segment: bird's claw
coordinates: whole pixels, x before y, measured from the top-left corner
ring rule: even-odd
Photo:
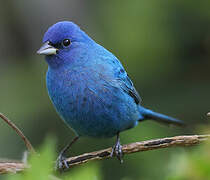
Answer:
[[[122,147],[119,141],[118,140],[114,146],[113,145],[112,151],[110,155],[112,157],[115,155],[118,159],[120,162],[121,163],[123,163],[123,154]]]
[[[76,136],[61,152],[58,157],[56,161],[56,164],[55,169],[60,171],[61,172],[65,170],[65,169],[69,169],[69,166],[65,156],[64,155],[66,152],[72,145],[73,144],[78,140],[79,136]]]
[[[68,169],[69,167],[69,166],[66,159],[62,154],[62,152],[58,157],[56,161],[56,165],[55,168],[56,170],[63,171],[64,169]]]

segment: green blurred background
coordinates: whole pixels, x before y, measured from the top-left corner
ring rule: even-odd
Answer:
[[[159,138],[168,136],[199,133],[195,124],[206,124],[208,120],[205,114],[210,110],[209,97],[210,85],[209,81],[210,73],[210,1],[199,1],[193,0],[189,1],[145,0],[111,0],[104,1],[100,0],[71,0],[67,1],[45,0],[30,1],[26,0],[18,1],[8,0],[1,4],[0,29],[0,112],[4,113],[22,129],[35,147],[39,147],[47,135],[51,134],[56,137],[57,147],[56,151],[59,152],[74,136],[73,132],[64,124],[56,113],[48,97],[45,82],[45,75],[47,68],[44,58],[36,55],[36,51],[40,47],[43,35],[47,28],[58,21],[65,20],[70,20],[75,22],[95,40],[116,55],[121,61],[133,81],[143,100],[143,105],[152,109],[181,119],[195,126],[183,129],[166,127],[153,122],[142,122],[134,129],[121,133],[121,143],[126,143],[154,138]],[[133,154],[125,157],[122,165],[115,159],[105,160],[98,163],[102,179],[121,179],[125,180],[140,179],[163,179],[167,173],[170,160],[173,156],[189,149],[173,148]],[[0,158],[20,159],[25,148],[22,141],[4,122],[0,121]],[[73,146],[70,155],[75,155],[111,146],[116,139],[99,139],[83,138]]]

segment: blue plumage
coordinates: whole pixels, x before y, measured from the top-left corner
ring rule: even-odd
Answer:
[[[64,21],[57,23],[48,29],[44,36],[43,41],[44,45],[37,53],[46,55],[46,60],[48,64],[47,81],[47,86],[49,95],[57,111],[64,121],[68,125],[73,129],[78,136],[103,137],[111,137],[117,135],[124,130],[129,129],[137,125],[140,120],[151,119],[166,123],[180,125],[181,121],[175,119],[152,111],[144,108],[141,105],[141,99],[134,87],[132,82],[120,62],[114,55],[91,39],[85,32],[81,30],[78,26],[71,22]],[[120,153],[115,152],[117,156]]]

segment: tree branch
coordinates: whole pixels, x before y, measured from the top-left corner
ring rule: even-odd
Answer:
[[[33,147],[30,142],[18,127],[4,115],[1,113],[0,114],[0,118],[4,120],[17,134],[21,137],[25,144],[25,145],[27,148],[29,152],[35,153],[35,151]]]
[[[124,155],[127,154],[144,151],[166,148],[178,146],[186,147],[187,146],[191,146],[199,144],[204,141],[210,139],[210,135],[191,135],[187,136],[180,136],[170,137],[159,139],[151,140],[140,142],[130,143],[132,144],[123,145],[122,149]],[[69,166],[70,167],[74,167],[72,166],[83,164],[90,161],[95,160],[100,160],[110,158],[110,154],[112,150],[112,148],[108,148],[103,150],[87,153],[73,157],[67,158],[67,162]],[[18,162],[0,162],[0,174],[4,173],[15,172],[23,171],[26,167],[24,163]],[[68,170],[67,169],[64,165],[63,168],[64,170]]]
[[[26,168],[26,165],[22,162],[0,162],[0,174],[16,173],[22,171]]]
[[[144,151],[159,149],[177,146],[183,146],[183,147],[196,145],[210,138],[210,135],[192,135],[190,136],[180,136],[170,137],[159,139],[145,141],[132,143],[131,144],[123,145],[122,149],[124,155],[127,154]],[[111,155],[112,148],[109,148],[95,152],[87,153],[77,156],[68,158],[67,162],[69,166],[70,167],[88,162],[88,161],[97,160],[101,160],[107,158],[111,158],[110,153]],[[64,165],[63,168],[65,169]]]

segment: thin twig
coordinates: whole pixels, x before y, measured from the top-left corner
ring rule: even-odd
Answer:
[[[28,167],[22,162],[0,162],[0,174],[16,173],[22,171],[26,168]]]
[[[35,151],[33,147],[30,142],[18,127],[10,120],[4,115],[1,113],[0,114],[0,118],[4,120],[9,126],[13,128],[14,132],[15,130],[17,134],[21,137],[25,144],[28,150],[29,151],[33,153],[35,153]]]
[[[151,150],[179,146],[186,147],[195,145],[207,140],[210,139],[210,135],[192,135],[188,136],[180,136],[170,137],[159,139],[145,141],[141,142],[137,142],[125,145],[123,145],[122,149],[124,155],[127,154],[138,152]],[[112,148],[108,148],[106,149],[94,152],[86,153],[78,156],[67,158],[67,162],[69,166],[70,167],[74,167],[72,166],[83,164],[90,161],[95,160],[100,160],[110,158],[110,154],[112,150]],[[20,169],[20,165],[22,163],[17,163],[17,166],[15,166],[15,163],[11,163],[11,164],[3,162],[1,163],[0,164],[0,175],[2,172],[5,173],[21,171],[25,169],[23,162],[21,167]],[[65,167],[63,167],[64,170],[69,170]],[[4,168],[7,167],[8,169]]]
[[[13,161],[15,162],[11,161],[8,162],[4,161],[0,162],[0,174],[15,173],[23,171],[25,169],[31,167],[27,165],[27,153],[28,152],[24,153],[24,157],[22,161],[23,162]],[[33,153],[35,154],[36,152],[30,142],[18,127],[10,120],[4,115],[1,112],[0,114],[0,118],[2,118],[12,129],[16,131],[17,134],[21,137],[25,144],[29,152]],[[60,179],[53,175],[49,175],[49,179],[52,180],[60,180]]]

